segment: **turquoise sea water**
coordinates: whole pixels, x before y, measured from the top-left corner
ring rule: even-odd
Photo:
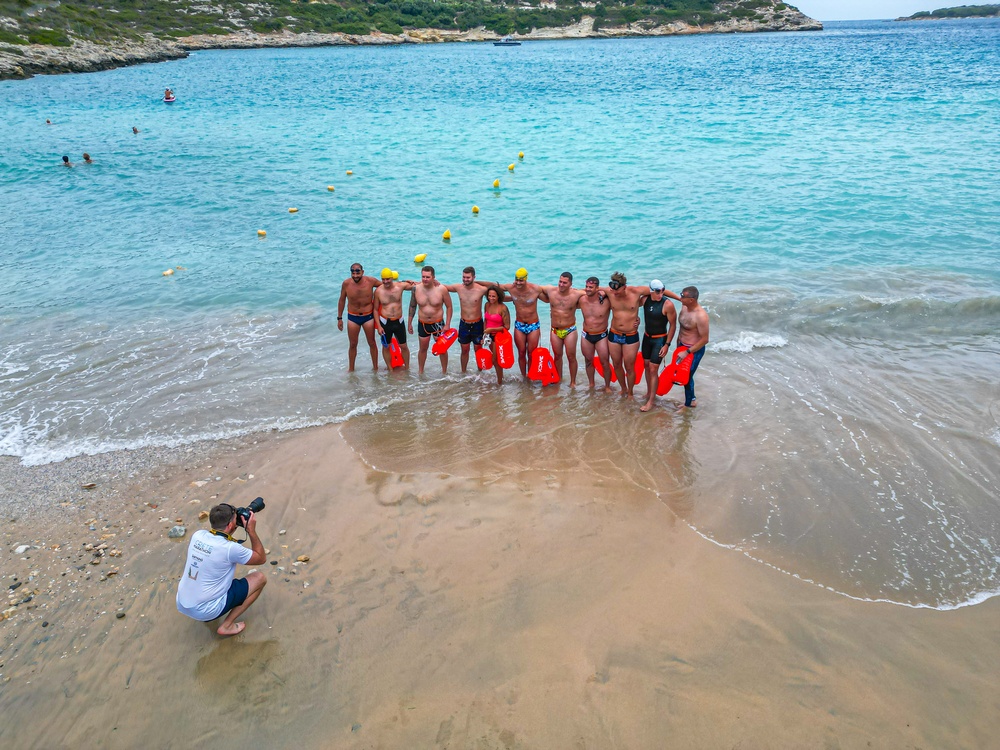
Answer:
[[[593,471],[648,488],[705,537],[849,596],[944,608],[974,602],[1000,591],[1000,385],[1000,23],[990,20],[916,24],[838,23],[819,33],[526,43],[518,49],[481,44],[199,52],[185,60],[98,73],[0,82],[0,322],[0,451],[33,465],[96,452],[346,421],[345,435],[376,466],[492,473],[528,468]],[[677,416],[664,409],[645,419],[613,400],[577,392],[539,393],[514,381],[498,391],[479,375],[426,376],[346,375],[346,338],[334,328],[339,287],[354,260],[374,274],[387,265],[415,278],[414,254],[424,252],[446,282],[472,262],[481,278],[508,280],[524,264],[537,282],[553,283],[564,269],[582,278],[624,270],[635,284],[661,277],[671,289],[697,283],[712,317],[712,342],[699,375],[699,413]],[[180,100],[169,107],[159,100],[168,85]],[[449,415],[443,434],[433,415]],[[78,166],[58,166],[64,153]]]

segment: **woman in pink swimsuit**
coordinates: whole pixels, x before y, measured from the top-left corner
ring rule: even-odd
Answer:
[[[498,385],[502,385],[503,379],[503,370],[500,365],[500,361],[497,350],[497,346],[494,334],[510,328],[510,318],[508,308],[502,303],[503,293],[498,287],[492,286],[488,289],[484,311],[484,335],[491,335],[492,342],[491,347]]]

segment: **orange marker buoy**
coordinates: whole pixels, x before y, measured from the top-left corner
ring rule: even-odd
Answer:
[[[476,351],[476,360],[479,370],[487,370],[493,367],[493,356],[491,352],[484,347]]]
[[[670,362],[660,374],[657,385],[657,395],[663,396],[669,392],[674,384],[686,385],[690,378],[690,372],[692,357],[686,357],[683,363],[679,367],[677,361],[679,355],[687,351],[687,347],[682,346],[675,350]]]
[[[394,336],[390,341],[389,345],[390,355],[390,367],[394,369],[398,367],[402,367],[404,363],[400,347]]]
[[[543,386],[553,384],[559,382],[559,377],[558,373],[555,369],[554,362],[550,351],[544,347],[538,347],[532,352],[531,363],[528,373],[529,379],[541,382]]]
[[[494,335],[494,340],[497,350],[497,358],[502,369],[511,369],[515,362],[512,336],[509,331],[505,330],[499,332]]]
[[[432,347],[432,354],[439,356],[446,352],[451,345],[457,340],[458,334],[458,330],[454,328],[449,328],[442,332],[435,342]]]
[[[595,354],[593,360],[593,365],[598,375],[603,378],[604,376],[604,369],[600,361],[599,356]],[[617,383],[617,375],[613,363],[608,362],[611,369],[611,383]]]

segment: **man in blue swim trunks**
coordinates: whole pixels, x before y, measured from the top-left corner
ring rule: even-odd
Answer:
[[[245,623],[236,621],[258,598],[267,581],[263,572],[251,571],[245,578],[235,579],[236,565],[256,566],[266,562],[266,551],[256,532],[256,515],[251,511],[245,521],[246,534],[251,544],[251,550],[231,538],[239,523],[236,508],[228,504],[220,504],[212,508],[209,515],[211,530],[201,529],[193,533],[189,546],[185,569],[178,586],[176,604],[179,612],[199,621],[208,622],[226,615],[216,632],[222,636],[237,635],[245,629]]]
[[[547,303],[548,299],[542,287],[528,282],[528,271],[524,268],[519,268],[515,273],[514,283],[499,285],[499,288],[507,292],[514,304],[516,312],[514,339],[518,352],[518,364],[523,377],[527,377],[527,366],[532,353],[538,346],[540,335],[540,325],[537,307],[539,297]]]
[[[638,311],[644,299],[650,295],[649,286],[628,286],[625,273],[615,272],[609,282],[608,297],[611,304],[612,316],[608,339],[609,343],[609,353],[616,370],[618,381],[622,388],[622,396],[627,399],[633,398],[633,392],[636,380],[635,363],[640,344],[638,332],[639,322]]]
[[[359,262],[351,265],[351,276],[342,283],[341,292],[338,304],[337,326],[340,331],[344,329],[343,318],[345,304],[348,312],[349,364],[348,372],[354,371],[360,330],[364,330],[369,346],[374,371],[378,371],[378,351],[375,341],[374,306],[374,291],[382,283],[377,279],[364,275],[363,268]]]
[[[679,320],[678,348],[687,346],[688,352],[677,360],[682,363],[685,357],[692,357],[689,381],[685,388],[685,404],[677,409],[697,407],[697,400],[695,394],[695,373],[705,352],[705,347],[709,340],[709,319],[707,311],[699,304],[699,290],[692,285],[684,288],[680,295],[681,305]]]
[[[483,318],[482,314],[483,300],[491,286],[496,286],[495,282],[484,282],[476,281],[474,267],[470,266],[463,269],[461,284],[444,285],[448,291],[456,293],[460,302],[460,321],[458,329],[458,342],[461,347],[460,363],[462,373],[466,373],[470,352],[470,347],[474,346],[477,351],[481,348],[483,337]]]

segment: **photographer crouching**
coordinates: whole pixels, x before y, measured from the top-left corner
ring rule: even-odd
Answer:
[[[257,498],[246,508],[236,508],[228,504],[220,504],[213,507],[209,515],[211,530],[200,529],[193,534],[189,546],[185,570],[179,584],[176,599],[178,611],[198,621],[208,622],[226,615],[216,631],[221,636],[237,635],[245,629],[245,623],[236,621],[259,596],[266,583],[266,576],[258,571],[252,571],[245,578],[235,579],[236,565],[259,565],[266,562],[265,548],[256,533],[256,513],[264,508],[263,498]],[[252,547],[248,549],[233,539],[232,535],[238,526],[244,528]]]

